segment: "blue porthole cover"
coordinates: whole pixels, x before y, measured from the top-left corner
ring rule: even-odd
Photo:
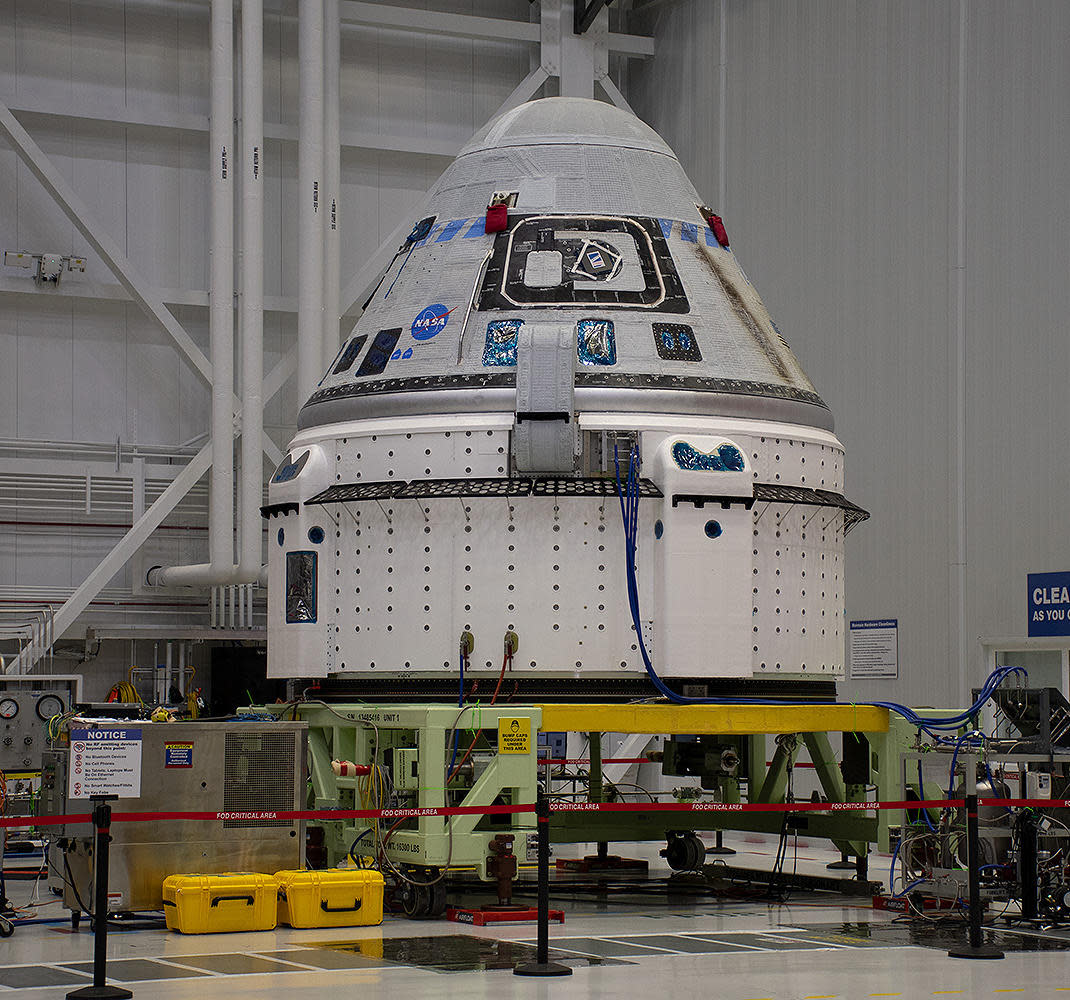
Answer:
[[[280,547],[284,545],[285,535],[284,530],[281,526],[278,530],[277,537],[278,544]]]
[[[721,444],[707,453],[700,451],[684,441],[677,441],[672,448],[672,456],[675,463],[680,469],[692,471],[725,471],[740,472],[746,468],[743,456],[738,448],[726,442]]]
[[[311,452],[306,450],[296,461],[292,460],[291,455],[287,455],[276,470],[272,479],[273,483],[281,483],[291,481],[299,475],[308,461]]]
[[[664,526],[662,521],[659,519],[655,521],[654,528],[654,534],[656,539],[662,538],[664,531]]]
[[[308,534],[309,541],[315,544],[320,544],[324,541],[325,535],[324,529],[319,526],[314,526],[309,529]]]
[[[705,532],[706,536],[712,539],[718,538],[722,533],[722,528],[718,521],[714,520],[708,520],[705,525]]]

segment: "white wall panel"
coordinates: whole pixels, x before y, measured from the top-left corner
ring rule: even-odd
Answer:
[[[71,396],[72,430],[85,440],[98,441],[113,441],[118,438],[129,439],[127,424],[127,345],[128,337],[126,317],[128,306],[121,303],[94,303],[94,311],[76,310],[72,317],[72,387]],[[27,386],[28,391],[36,391],[46,399],[53,394],[46,383],[37,387]]]
[[[901,681],[848,685],[854,696],[897,696],[920,703],[957,703],[982,674],[978,635],[1025,634],[1025,573],[1070,568],[1070,548],[1063,512],[1070,485],[1065,429],[1070,418],[1064,375],[1070,367],[1070,345],[1063,329],[1070,302],[1067,241],[1070,140],[1064,100],[1070,86],[1070,6],[1051,0],[1007,4],[991,0],[886,0],[882,2],[735,0],[727,5],[726,176],[711,169],[716,151],[703,109],[717,102],[720,4],[683,1],[655,8],[658,54],[652,65],[631,71],[629,97],[675,146],[700,189],[723,183],[728,196],[721,208],[736,252],[834,414],[847,447],[848,494],[874,513],[847,541],[847,617],[899,617]],[[961,189],[965,214],[965,479],[956,482],[956,221]],[[953,500],[958,487],[966,493],[965,678],[953,664],[958,628],[953,581],[957,556]],[[958,117],[959,17],[965,11],[965,116]],[[956,136],[961,125],[965,139],[965,182],[959,187]]]
[[[1032,0],[1016,5],[974,1],[970,6],[967,158],[968,166],[967,345],[970,628],[990,635],[1024,634],[1026,627],[1026,573],[1070,569],[1070,544],[1066,514],[1070,485],[1070,399],[1066,387],[1070,353],[1065,320],[1070,311],[1070,202],[1070,144],[1066,97],[1070,90],[1070,6]]]

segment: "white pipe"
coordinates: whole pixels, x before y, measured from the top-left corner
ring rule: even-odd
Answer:
[[[233,82],[233,0],[211,0],[211,94],[210,147],[213,160],[210,177],[210,306],[211,356],[213,370],[211,411],[212,461],[210,504],[210,556],[213,567],[221,568],[233,566],[233,415],[231,404],[234,381],[234,293],[233,174],[235,165],[233,152],[234,120]]]
[[[241,233],[241,299],[242,419],[240,509],[239,578],[244,581],[255,580],[262,564],[262,521],[259,509],[263,501],[263,252],[264,237],[263,177],[264,165],[263,117],[263,0],[242,0],[242,85],[241,90],[243,155],[240,169],[242,208]]]
[[[219,582],[234,575],[233,530],[233,412],[231,406],[234,383],[233,305],[234,293],[233,260],[233,139],[234,133],[233,68],[233,0],[211,0],[210,75],[211,105],[209,129],[210,290],[209,315],[212,373],[211,400],[211,429],[212,453],[209,528],[209,564],[151,568],[146,576],[148,584],[164,586],[195,586]]]
[[[163,682],[163,692],[159,704],[167,704],[169,701],[170,690],[172,685],[173,669],[173,642],[167,641],[165,649],[165,670]]]
[[[234,69],[233,0],[211,0],[210,233],[210,325],[213,378],[211,429],[212,451],[208,564],[150,568],[146,578],[149,585],[170,586],[222,585],[256,577],[260,572],[262,527],[259,513],[262,495],[263,395],[263,214],[262,186],[263,122],[262,0],[245,3],[242,27],[242,66],[243,156],[234,157]],[[242,248],[242,468],[239,561],[235,563],[234,528],[234,448],[232,403],[234,387],[234,170],[240,170],[243,179]],[[220,594],[218,624],[224,623],[225,595]]]
[[[324,121],[323,114],[324,79],[323,66],[323,0],[303,0],[299,5],[298,44],[299,72],[298,228],[298,403],[303,404],[315,390],[324,366],[323,313],[324,278],[323,273],[324,242],[321,206],[322,193]]]
[[[341,187],[340,102],[340,54],[341,38],[339,0],[324,0],[324,216],[324,309],[322,374],[331,363],[339,346],[341,283],[340,238]]]

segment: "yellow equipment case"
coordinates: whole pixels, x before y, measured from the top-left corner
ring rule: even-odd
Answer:
[[[382,922],[383,912],[384,880],[379,872],[371,870],[349,869],[330,869],[306,871],[279,871],[275,876],[279,883],[278,904],[278,922],[297,928],[317,928],[377,925]]]
[[[166,924],[169,929],[189,934],[265,930],[275,929],[277,922],[278,881],[271,875],[255,873],[226,873],[211,875],[189,874],[168,876],[163,883],[163,898]]]

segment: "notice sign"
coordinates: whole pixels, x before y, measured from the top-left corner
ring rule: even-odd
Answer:
[[[514,718],[500,718],[498,722],[498,749],[500,754],[529,754],[531,750],[530,718],[512,717]]]
[[[850,677],[860,679],[893,679],[898,677],[898,619],[881,619],[877,620],[853,620],[849,622],[850,648]]]
[[[1028,575],[1028,636],[1070,636],[1070,572],[1033,573]]]
[[[71,731],[68,797],[76,799],[86,799],[95,796],[117,796],[121,798],[135,798],[141,795],[142,732],[140,728],[115,728],[77,729]]]

